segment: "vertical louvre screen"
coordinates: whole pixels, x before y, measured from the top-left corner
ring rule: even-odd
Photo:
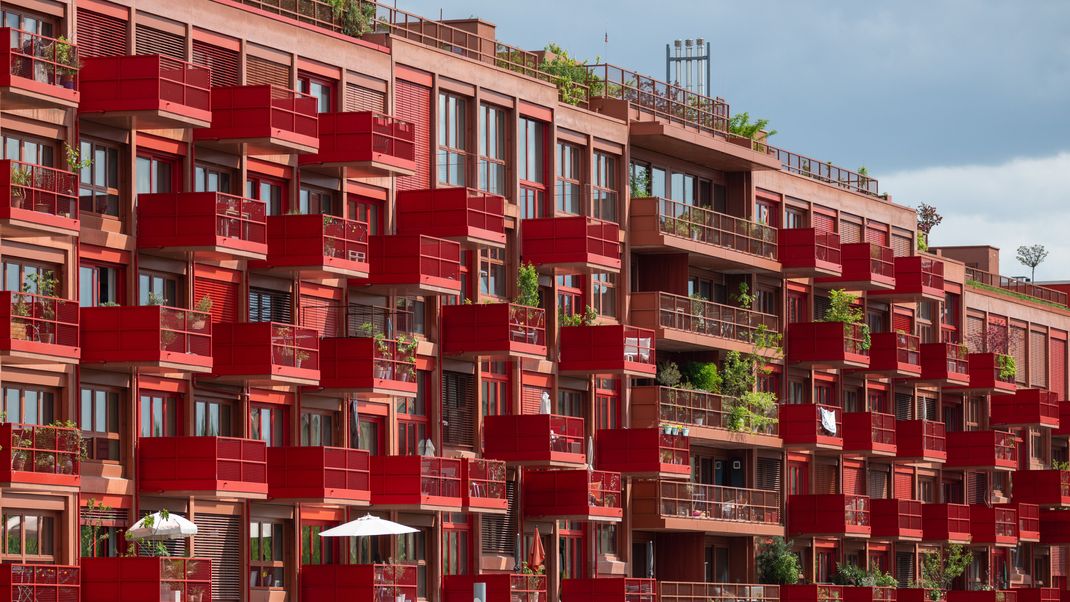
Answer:
[[[867,490],[866,494],[871,498],[876,499],[886,499],[890,497],[889,486],[890,477],[886,467],[871,466],[867,472]]]
[[[987,492],[988,486],[987,473],[969,472],[967,475],[967,503],[972,504],[983,504],[987,502]]]
[[[370,111],[382,113],[386,113],[386,97],[385,93],[352,83],[348,83],[346,87],[345,98],[345,110],[355,112],[366,111]]]
[[[118,18],[79,8],[77,13],[78,23],[77,31],[78,37],[78,52],[81,57],[121,56],[127,54],[128,34],[128,22]]]
[[[508,503],[507,513],[503,515],[482,515],[482,554],[496,554],[511,555],[515,554],[516,536],[518,525],[517,484],[515,480],[507,480],[506,485],[506,495]]]
[[[1063,340],[1051,339],[1050,344],[1050,382],[1049,389],[1057,394],[1060,401],[1066,399],[1067,387],[1066,381],[1067,347],[1067,342]]]
[[[198,513],[195,518],[199,533],[194,538],[195,557],[210,558],[212,571],[212,602],[236,602],[241,599],[242,583],[242,546],[244,542],[241,525],[241,516],[207,514]]]
[[[422,189],[431,187],[431,150],[430,146],[431,88],[403,80],[398,80],[396,84],[395,113],[398,118],[414,123],[416,168],[416,175],[396,178],[396,190]]]
[[[895,403],[895,416],[897,420],[910,420],[913,416],[913,396],[909,393],[896,392],[894,397]]]
[[[894,486],[893,497],[899,499],[910,500],[915,499],[913,483],[913,476],[910,469],[897,468],[894,477]]]
[[[863,242],[862,237],[862,226],[858,223],[846,221],[841,221],[841,243],[856,243]]]
[[[240,81],[239,52],[227,49],[194,39],[192,46],[193,62],[211,69],[211,80],[212,86],[226,87],[239,85]]]
[[[454,372],[443,371],[443,418],[446,423],[443,427],[443,441],[447,444],[469,446],[474,446],[474,430],[473,425],[475,402],[475,392],[474,379],[472,375]]]
[[[239,308],[240,286],[239,282],[231,282],[200,276],[196,276],[194,283],[194,302],[197,302],[206,295],[212,300],[212,306],[210,312],[213,322],[239,322]]]
[[[286,65],[256,56],[250,55],[246,59],[246,85],[262,85],[266,84],[273,85],[286,89],[292,89],[290,74],[290,68]]]
[[[780,491],[782,479],[782,464],[780,458],[760,457],[757,460],[757,478],[756,483],[758,489],[773,491]]]
[[[912,255],[912,242],[911,238],[898,235],[893,235],[891,239],[892,244],[891,245],[895,257],[903,257]]]
[[[522,386],[521,411],[522,414],[540,414],[541,397],[545,389],[539,387],[528,385]]]
[[[1026,360],[1027,350],[1027,332],[1025,328],[1012,325],[1009,329],[1009,353],[1014,357],[1017,367],[1023,367],[1027,366]],[[1017,370],[1016,378],[1016,382],[1020,384],[1025,384],[1029,377],[1029,375],[1026,370],[1021,368]]]
[[[186,52],[185,37],[143,25],[137,25],[136,51],[137,55],[159,55],[168,56],[180,60],[186,60]]]
[[[849,464],[845,463],[843,470],[843,489],[842,493],[846,494],[861,495],[866,495],[866,489],[865,472],[862,466],[853,462]]]
[[[834,216],[816,211],[811,214],[811,219],[812,227],[816,230],[826,232],[836,232],[836,220]]]
[[[1042,332],[1030,331],[1029,336],[1029,345],[1030,349],[1029,358],[1029,384],[1035,387],[1048,388],[1048,383],[1047,370],[1048,366],[1047,353],[1048,347],[1046,334]]]

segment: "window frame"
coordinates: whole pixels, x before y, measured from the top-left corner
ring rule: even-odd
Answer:
[[[503,196],[507,194],[508,176],[507,160],[508,136],[506,121],[506,109],[487,103],[481,103],[479,109],[478,152],[478,171],[477,185],[480,190],[490,193]],[[493,172],[495,176],[494,181],[490,178]]]
[[[122,462],[124,435],[123,390],[116,388],[85,383],[79,387],[78,406],[79,425],[83,439],[89,442],[86,447],[89,459],[104,463],[117,464]],[[102,441],[106,441],[108,446],[115,445],[116,457],[98,457],[98,452]],[[105,430],[99,430],[99,395],[104,395],[105,411]],[[90,428],[86,424],[86,394],[90,394]],[[114,404],[114,408],[106,407]]]
[[[123,182],[123,174],[122,147],[118,144],[89,137],[82,137],[79,141],[80,157],[92,159],[92,163],[83,166],[79,172],[79,212],[95,214],[107,219],[121,219],[123,215],[123,206],[120,188]],[[103,198],[105,211],[99,211],[101,200]],[[99,154],[104,156],[104,166],[102,169]],[[98,176],[102,176],[103,182],[98,182]],[[114,202],[114,211],[111,210]]]
[[[584,147],[559,139],[556,144],[555,153],[556,172],[555,181],[555,214],[566,215],[580,215],[583,210],[583,163]]]
[[[448,92],[440,91],[438,100],[437,131],[436,180],[438,184],[452,186],[466,186],[468,178],[468,147],[467,116],[468,98]]]

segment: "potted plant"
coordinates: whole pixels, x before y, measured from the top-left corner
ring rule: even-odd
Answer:
[[[26,437],[22,437],[19,431],[13,431],[12,444],[14,451],[12,455],[12,469],[16,471],[26,471],[28,467],[28,462],[30,454],[29,448],[32,448],[33,441]]]
[[[13,166],[11,172],[11,203],[13,208],[23,208],[28,188],[32,181],[32,171],[26,167]]]
[[[308,360],[310,358],[310,354],[307,350],[300,349],[295,352],[295,368],[301,368],[304,361]]]
[[[13,317],[24,318],[28,318],[31,314],[31,308],[26,295],[16,292],[13,296],[15,301],[12,307]],[[27,321],[15,319],[11,321],[10,329],[12,339],[19,340],[27,340]]]
[[[74,48],[66,37],[60,36],[55,43],[55,59],[58,65],[59,84],[66,89],[75,89],[75,77],[77,65],[77,59]]]
[[[205,328],[208,316],[213,306],[213,300],[209,295],[205,294],[197,303],[193,309],[198,313],[191,315],[191,330],[199,331]]]

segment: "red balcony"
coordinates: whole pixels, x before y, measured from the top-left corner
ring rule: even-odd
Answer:
[[[778,491],[700,484],[677,479],[633,480],[631,504],[631,523],[633,528],[657,531],[711,531],[759,536],[784,536],[784,527],[779,495]]]
[[[1016,470],[1013,476],[1013,498],[1015,502],[1024,502],[1039,505],[1043,507],[1070,507],[1070,471],[1064,470]]]
[[[82,602],[121,602],[139,600],[165,600],[169,602],[210,602],[212,569],[210,560],[203,558],[169,557],[123,557],[85,557],[81,558],[82,574]],[[34,598],[53,600],[58,598]]]
[[[374,235],[370,239],[371,260],[368,278],[351,281],[351,286],[369,285],[372,291],[402,295],[461,295],[460,266],[460,243],[426,236]]]
[[[319,602],[354,602],[373,601],[392,602],[401,600],[410,601],[417,600],[419,566],[414,565],[395,565],[325,564],[319,565],[305,564],[300,567],[301,599]]]
[[[789,323],[787,333],[787,362],[794,365],[834,369],[855,368],[867,368],[870,363],[870,349],[865,348],[862,324],[848,324],[836,322]]]
[[[191,253],[211,259],[223,260],[237,258],[264,260],[268,254],[266,205],[260,201],[214,192],[186,193],[139,194],[137,205],[138,219],[137,243],[139,249],[163,249],[185,253]]]
[[[1040,542],[1040,507],[1036,504],[1015,501],[1011,503],[998,505],[997,507],[1013,509],[1016,513],[1018,518],[1018,536],[1020,541],[1025,542]]]
[[[73,428],[0,423],[0,483],[15,485],[30,485],[78,488],[80,483],[81,430]]]
[[[42,362],[72,364],[78,363],[81,353],[79,345],[79,319],[80,313],[78,302],[26,293],[0,291],[0,354],[13,363],[38,363]]]
[[[562,326],[559,331],[559,374],[615,374],[638,377],[654,377],[657,371],[655,357],[655,333],[648,329],[622,325]]]
[[[52,234],[75,236],[79,235],[78,190],[77,175],[68,171],[11,160],[0,160],[0,233],[10,236]]]
[[[442,593],[444,602],[472,602],[475,598],[475,584],[480,583],[485,585],[485,597],[479,599],[483,602],[547,602],[546,575],[497,573],[474,575],[448,575],[443,577]]]
[[[559,520],[602,521],[618,522],[623,516],[621,501],[621,474],[613,472],[578,470],[555,470],[545,471],[528,469],[523,472],[523,502],[525,516],[530,518],[543,517]]]
[[[315,98],[271,85],[252,85],[229,87],[213,87],[211,102],[211,127],[195,130],[194,137],[195,141],[215,142],[229,150],[250,155],[279,155],[316,152],[319,147],[317,102]]]
[[[506,476],[507,468],[505,462],[476,458],[465,458],[462,466],[464,487],[462,499],[464,512],[503,514],[508,511],[508,502],[506,494]]]
[[[1018,466],[1017,438],[1013,433],[993,430],[985,431],[962,431],[947,433],[948,458],[946,464],[947,468],[981,468],[1001,470],[1015,470]]]
[[[267,497],[268,489],[267,464],[267,447],[263,441],[228,437],[195,436],[169,436],[165,437],[141,437],[138,442],[139,475],[138,484],[142,492],[165,492],[170,495],[201,495],[263,499]]]
[[[485,457],[501,460],[518,465],[548,467],[577,467],[586,465],[586,457],[584,449],[584,424],[582,418],[541,414],[485,416],[483,420],[483,453]]]
[[[970,384],[969,357],[966,346],[952,343],[925,343],[920,346],[921,352],[921,375],[918,383],[930,384],[936,386],[955,386],[964,387]]]
[[[597,432],[596,439],[597,452],[595,456],[598,469],[617,472],[630,476],[680,478],[690,478],[690,445],[687,437],[679,435],[666,434],[657,428],[634,428],[630,429],[602,429]]]
[[[207,127],[212,123],[211,100],[211,69],[160,55],[137,55],[131,56],[97,57],[84,59],[80,74],[80,93],[79,114],[126,128],[147,130]]]
[[[470,245],[504,247],[506,242],[504,210],[505,201],[503,197],[469,188],[457,187],[398,191],[396,201],[396,230],[398,235],[409,236],[424,235],[451,240]]]
[[[920,377],[922,371],[921,362],[920,344],[919,337],[900,332],[876,333],[871,335],[870,361],[869,367],[865,370],[866,374],[899,379]]]
[[[225,322],[215,324],[213,338],[214,376],[222,380],[270,385],[317,385],[320,381],[320,345],[319,332],[313,329],[271,322],[259,322],[239,323]]]
[[[779,409],[779,430],[785,446],[839,450],[844,448],[843,422],[843,410],[838,407],[819,404],[780,404]]]
[[[944,288],[944,265],[942,260],[924,256],[903,256],[895,258],[894,272],[895,276],[895,286],[892,290],[880,291],[873,291],[869,294],[876,299],[903,302],[917,302],[925,300],[943,301],[945,297]]]
[[[271,499],[291,500],[319,504],[357,505],[364,506],[370,504],[370,454],[365,450],[318,446],[312,447],[283,446],[267,448],[268,476],[268,494]]]
[[[896,421],[894,415],[875,412],[851,412],[843,414],[843,451],[865,455],[884,456],[895,456],[897,452],[896,435]]]
[[[777,423],[756,425],[745,423],[746,418],[735,417],[729,412],[730,402],[720,395],[689,389],[650,386],[631,388],[631,424],[632,428],[657,427],[662,423],[680,424],[688,427],[690,440],[708,443],[726,443],[781,448],[784,442],[777,436],[779,430]]]
[[[982,504],[972,504],[970,508],[970,520],[972,539],[972,544],[992,544],[998,546],[1015,546],[1018,542],[1018,518],[1015,509],[1000,507],[993,507]]]
[[[876,538],[889,538],[899,540],[920,540],[923,535],[923,513],[921,501],[901,499],[872,499],[870,503],[872,516],[872,528],[871,537]]]
[[[415,397],[417,392],[416,365],[416,341],[411,339],[388,339],[384,337],[329,337],[321,340],[323,364],[320,383],[323,388],[337,391],[370,393],[381,396]]]
[[[0,66],[0,102],[6,109],[77,108],[79,101],[78,78],[79,60],[77,47],[64,38],[54,39],[10,27],[0,27]]]
[[[810,228],[789,229],[781,228],[778,232],[779,257],[784,274],[794,277],[811,277],[820,276],[837,277],[842,274],[842,264],[840,238],[838,234]]]
[[[1018,389],[1012,394],[994,395],[990,396],[991,412],[990,423],[994,425],[1009,426],[1037,426],[1047,428],[1057,428],[1059,424],[1059,400],[1057,394],[1047,390],[1031,388],[1032,389]]]
[[[614,577],[602,577],[600,578],[567,578],[561,580],[561,602],[658,602],[657,582],[653,579]]]
[[[372,456],[372,504],[383,509],[460,512],[463,506],[462,459],[416,456]]]
[[[763,585],[739,583],[679,582],[673,581],[659,581],[657,585],[660,599],[665,602],[719,602],[723,601],[758,602],[780,602],[780,587],[775,585]]]
[[[906,461],[929,463],[942,463],[947,461],[947,445],[944,423],[926,420],[897,420],[896,424],[897,458]]]
[[[838,602],[842,600],[846,602],[897,602],[897,589],[893,587],[883,587],[820,585],[816,584],[800,585],[781,585],[780,598],[783,602]]]
[[[442,350],[445,355],[488,356],[519,358],[545,359],[547,354],[545,312],[542,308],[530,307],[509,303],[447,305],[442,308]]]
[[[1059,401],[1059,412],[1060,420],[1059,425],[1052,433],[1053,436],[1070,436],[1070,401]]]
[[[838,494],[809,494],[807,495],[790,495],[788,502],[788,532],[790,536],[803,535],[807,536],[824,535],[842,537],[869,537],[871,533],[871,525],[870,498],[866,496]]]
[[[405,176],[414,174],[416,170],[415,143],[415,126],[409,122],[372,112],[338,112],[319,114],[319,151],[299,158],[300,165],[321,168],[342,168],[346,178]]]
[[[894,289],[896,284],[894,254],[893,249],[864,241],[863,243],[846,243],[841,245],[842,270],[840,276],[816,278],[815,284],[850,290],[877,291]]]
[[[631,294],[630,324],[654,331],[661,351],[707,351],[711,348],[749,352],[753,350],[754,336],[762,329],[771,332],[780,332],[780,319],[774,315],[662,292],[640,292]]]
[[[1059,602],[1061,598],[1061,590],[1057,588],[1046,588],[1038,587],[1036,588],[1014,588],[1013,591],[1018,602]]]
[[[111,368],[137,367],[162,371],[210,372],[212,368],[212,323],[207,313],[162,306],[138,306],[86,307],[80,310],[82,354],[81,364],[103,364]]]
[[[621,254],[618,224],[582,216],[524,219],[521,224],[522,248],[522,260],[540,267],[571,268],[600,271],[620,272],[621,264]]]
[[[97,599],[80,597],[80,567],[49,564],[18,564],[0,564],[0,600],[15,602],[46,602],[75,602],[82,600],[89,602],[97,602]],[[112,598],[108,600],[118,600],[121,598]]]
[[[922,505],[923,529],[923,540],[931,542],[962,543],[969,543],[971,538],[971,519],[970,506],[958,504],[946,504],[927,503]]]
[[[964,390],[980,393],[1012,393],[1016,392],[1015,376],[1006,371],[1001,370],[999,356],[1002,354],[990,353],[969,353],[970,383]]]
[[[1043,508],[1040,512],[1040,531],[1041,535],[1040,539],[1041,543],[1055,545],[1070,544],[1070,512],[1060,509],[1049,510]]]
[[[370,272],[368,224],[335,216],[315,214],[287,214],[267,217],[268,252],[266,261],[250,262],[250,269],[269,269],[289,273],[297,272],[303,276],[342,277],[364,278]]]
[[[946,602],[1018,602],[1017,590],[1012,589],[1008,590],[951,590],[946,592]]]

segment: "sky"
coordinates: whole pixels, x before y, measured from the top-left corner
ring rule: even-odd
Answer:
[[[687,1],[675,0],[541,0],[535,3],[512,0],[399,0],[398,7],[429,18],[481,18],[497,25],[499,41],[534,51],[554,41],[580,59],[600,59],[664,80],[666,42],[701,36],[712,43],[713,94],[727,99],[733,111],[769,119],[775,145],[853,169],[864,165],[897,203],[914,206],[923,201],[935,205],[945,219],[932,234],[934,244],[990,244],[1001,249],[1001,272],[1008,276],[1028,273],[1013,257],[1019,244],[1044,244],[1052,253],[1037,271],[1037,279],[1070,279],[1070,1],[1064,0],[732,0]]]

